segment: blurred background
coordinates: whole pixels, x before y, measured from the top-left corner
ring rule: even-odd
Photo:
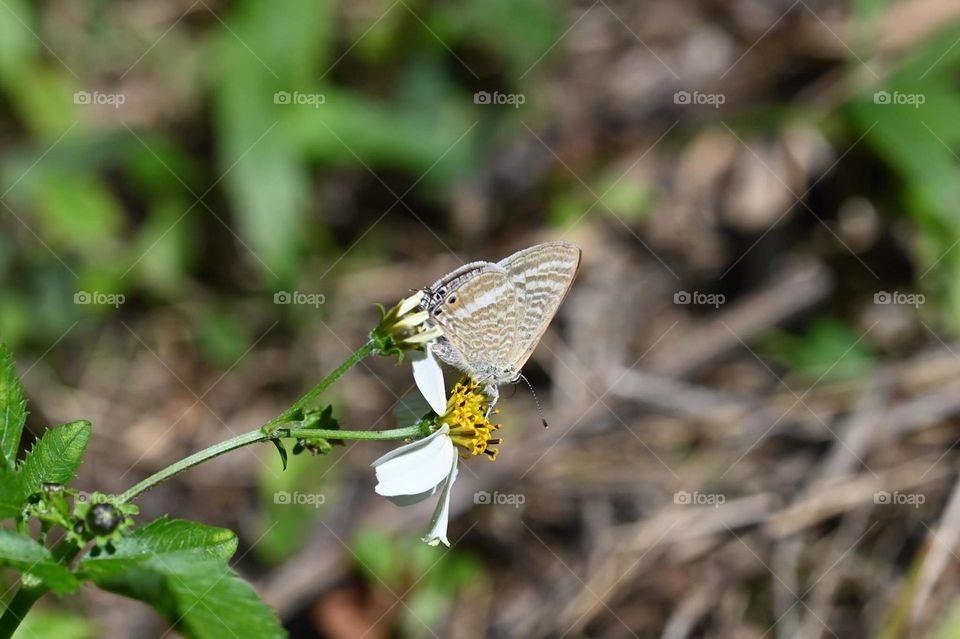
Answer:
[[[455,486],[450,550],[420,544],[433,503],[401,509],[374,495],[370,464],[389,444],[346,445],[326,457],[297,456],[284,473],[272,447],[239,451],[193,470],[142,497],[143,522],[164,513],[236,529],[242,541],[234,565],[279,613],[293,637],[669,637],[960,637],[960,487],[957,476],[960,400],[960,0],[722,0],[660,1],[438,0],[128,0],[0,0],[0,337],[14,352],[31,401],[30,432],[70,419],[90,418],[95,431],[77,487],[117,493],[179,457],[266,422],[361,344],[378,317],[374,302],[390,303],[468,260],[497,258],[546,239],[580,243],[585,261],[571,293],[526,369],[552,427],[544,431],[527,388],[501,390],[505,443],[497,462],[470,461]],[[176,634],[142,604],[90,589],[67,601],[48,597],[31,617],[30,628],[43,637],[158,637]],[[393,407],[413,386],[408,367],[373,359],[351,371],[329,396],[345,427],[391,428]],[[283,492],[313,496],[311,504],[278,503]]]

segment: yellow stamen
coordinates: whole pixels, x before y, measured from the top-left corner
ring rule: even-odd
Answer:
[[[449,436],[454,444],[459,448],[463,457],[486,454],[492,462],[499,452],[497,448],[492,448],[490,444],[501,444],[503,439],[491,437],[500,428],[501,424],[493,424],[488,420],[489,399],[481,390],[477,383],[464,377],[454,386],[445,413],[438,422],[449,425]]]

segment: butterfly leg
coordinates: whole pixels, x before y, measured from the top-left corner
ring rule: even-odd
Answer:
[[[484,386],[483,392],[490,400],[486,416],[488,419],[499,398],[499,391],[497,386],[493,384],[487,383]]]

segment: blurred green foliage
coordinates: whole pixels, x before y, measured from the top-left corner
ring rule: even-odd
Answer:
[[[14,635],[14,639],[36,639],[42,637],[55,637],[59,639],[92,639],[101,636],[95,624],[85,617],[51,609],[35,609],[25,619]]]
[[[811,321],[797,334],[780,331],[772,331],[766,334],[759,347],[760,352],[790,369],[812,383],[827,382],[860,377],[873,367],[874,359],[873,353],[863,335],[855,331],[842,321],[832,317],[820,317]]]
[[[953,639],[960,636],[960,602],[954,602],[936,628],[932,635],[932,639]]]
[[[330,487],[338,485],[338,457],[346,450],[342,447],[337,447],[322,463],[308,453],[288,456],[287,469],[281,472],[275,451],[269,450],[260,451],[261,459],[258,486],[259,495],[258,524],[260,541],[252,548],[260,559],[271,564],[279,563],[296,553],[318,521],[328,514],[340,495],[330,493]],[[292,494],[310,495],[309,504],[305,496],[300,503],[287,502],[283,499],[278,499],[278,494]]]
[[[956,149],[960,148],[960,87],[956,82],[960,69],[960,48],[954,46],[960,37],[960,27],[950,27],[925,42],[900,60],[895,69],[879,86],[871,85],[843,107],[840,114],[852,126],[854,139],[861,136],[899,180],[891,189],[877,174],[872,197],[884,211],[907,217],[916,229],[914,252],[917,266],[916,285],[938,296],[946,318],[954,330],[960,329],[960,252],[957,239],[960,235],[960,158]]]
[[[352,538],[351,549],[358,569],[373,589],[384,588],[393,593],[404,593],[405,605],[401,612],[400,626],[404,631],[403,636],[418,636],[444,618],[463,590],[472,583],[484,578],[482,562],[470,554],[454,549],[438,554],[435,549],[408,535],[395,538],[375,529],[362,529]]]
[[[230,284],[215,280],[214,293],[198,302],[218,305],[215,311],[198,313],[198,338],[217,361],[228,360],[243,339],[212,338],[211,324],[222,326],[238,291],[279,290],[295,284],[307,256],[321,255],[332,265],[345,247],[332,236],[331,216],[315,194],[316,171],[350,169],[361,174],[395,171],[423,187],[414,195],[428,199],[441,197],[483,163],[482,158],[518,124],[516,109],[474,105],[473,92],[482,89],[514,90],[565,28],[560,8],[543,0],[488,0],[448,5],[423,2],[381,3],[368,14],[348,11],[348,3],[307,0],[285,1],[282,12],[267,0],[238,0],[214,11],[203,5],[175,25],[146,23],[133,30],[101,2],[77,3],[73,17],[84,29],[50,37],[39,4],[10,0],[0,21],[0,116],[11,120],[14,141],[0,157],[0,297],[0,333],[12,348],[28,340],[42,346],[63,334],[76,321],[103,309],[72,304],[75,291],[119,293],[153,303],[183,300],[184,292],[229,270]],[[144,104],[176,104],[180,120],[152,117],[146,125],[128,122],[135,78],[147,84]],[[125,91],[125,103],[109,114],[76,101],[76,92]],[[211,266],[224,258],[242,263],[242,269]],[[219,303],[214,297],[226,289],[235,294]],[[281,96],[307,96],[305,104]],[[394,210],[407,217],[404,203]]]

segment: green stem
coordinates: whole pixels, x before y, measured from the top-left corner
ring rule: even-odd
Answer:
[[[8,639],[13,636],[18,627],[33,605],[48,590],[43,585],[32,587],[21,586],[17,593],[9,603],[0,619],[0,639]]]
[[[374,353],[377,348],[373,340],[369,340],[309,391],[280,414],[258,429],[239,435],[200,451],[178,461],[146,478],[123,493],[119,498],[121,502],[129,502],[158,484],[197,465],[228,452],[252,444],[282,437],[290,437],[291,429],[280,429],[285,424],[302,420],[304,408],[311,404],[320,394],[347,371],[366,357]],[[408,429],[397,429],[393,431],[349,431],[311,429],[298,431],[293,429],[296,438],[358,439],[399,439],[420,434],[420,429],[412,432]]]
[[[394,440],[421,436],[425,434],[423,427],[419,423],[408,427],[384,430],[331,430],[309,429],[283,429],[279,431],[282,437],[302,439],[355,440]]]
[[[195,466],[231,451],[253,444],[281,438],[344,440],[394,440],[420,436],[426,433],[421,423],[410,427],[378,431],[354,430],[300,429],[278,428],[271,434],[266,434],[261,428],[234,437],[197,452],[166,467],[141,481],[119,496],[119,502],[129,502],[161,483]]]
[[[303,409],[313,402],[320,394],[347,371],[366,357],[374,353],[376,346],[371,339],[352,354],[337,368],[329,374],[302,397],[282,413],[263,426],[261,430],[266,434],[270,434],[280,426],[285,423],[296,420]]]

